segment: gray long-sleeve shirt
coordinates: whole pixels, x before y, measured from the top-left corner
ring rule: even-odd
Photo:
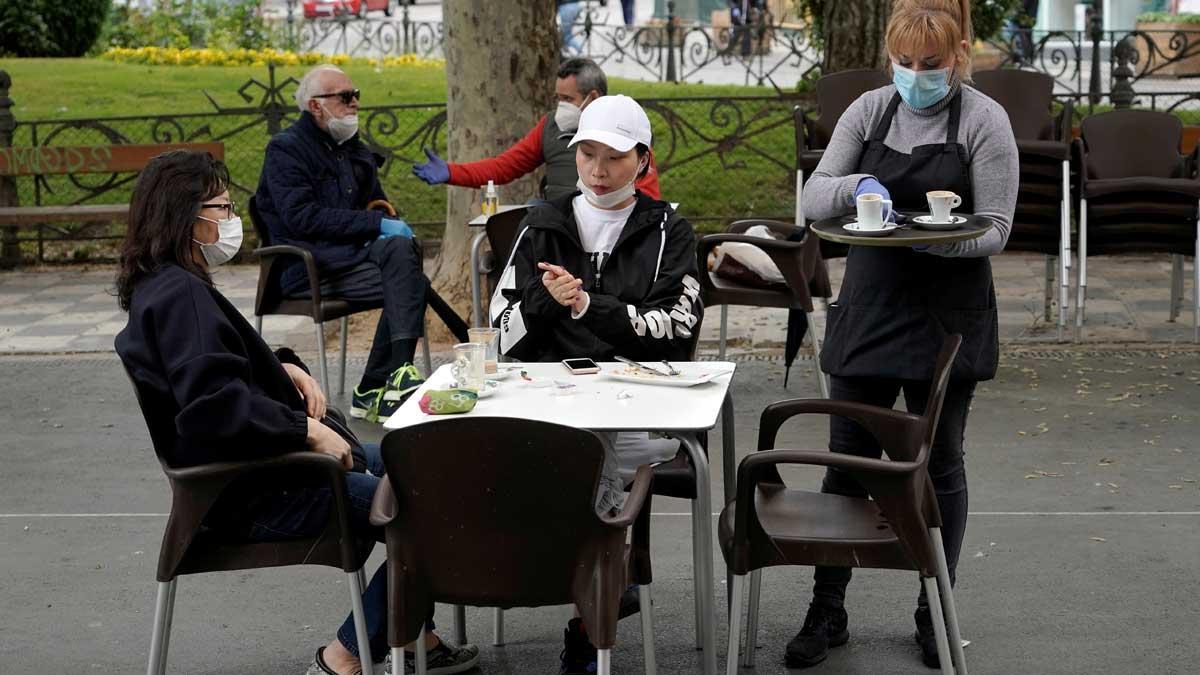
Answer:
[[[970,86],[961,86],[962,98],[958,142],[965,147],[969,160],[975,215],[991,219],[996,225],[980,238],[948,245],[931,247],[925,252],[950,257],[982,257],[1000,253],[1006,244],[1011,228],[1018,188],[1019,165],[1016,144],[1007,114],[999,104]],[[881,120],[896,90],[893,84],[866,93],[853,102],[841,117],[817,168],[805,184],[803,195],[805,216],[812,220],[844,215],[855,209],[854,193],[859,181],[870,174],[856,173],[864,144]],[[948,96],[941,103],[918,111],[901,102],[886,136],[885,144],[897,152],[909,154],[914,146],[945,143],[949,116],[943,111],[952,96]]]

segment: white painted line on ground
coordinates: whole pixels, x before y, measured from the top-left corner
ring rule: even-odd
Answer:
[[[1072,517],[1111,516],[1200,516],[1200,511],[1086,511],[1028,512],[983,511],[979,512],[970,512],[968,516],[983,517],[1036,517],[1057,516]],[[168,513],[0,513],[0,519],[45,518],[162,518],[168,517]],[[652,512],[651,516],[666,517],[691,517],[689,512]],[[712,513],[713,517],[719,516],[719,513]]]
[[[993,512],[983,511],[981,512],[969,512],[969,516],[984,517],[1032,517],[1057,516],[1200,516],[1200,511],[1097,511],[1093,512],[1073,511],[1043,512]],[[659,512],[652,512],[651,516],[691,517],[689,513]],[[712,513],[715,518],[720,513]]]
[[[166,513],[0,513],[0,518],[18,519],[23,518],[164,518],[170,515]]]

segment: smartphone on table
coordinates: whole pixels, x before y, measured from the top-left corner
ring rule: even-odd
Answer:
[[[591,358],[571,358],[562,360],[562,363],[571,373],[576,375],[587,374],[594,374],[600,371],[599,366]]]

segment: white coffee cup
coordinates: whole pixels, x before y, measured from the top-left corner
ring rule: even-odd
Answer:
[[[863,229],[881,229],[887,226],[892,217],[892,201],[883,199],[881,195],[874,193],[866,193],[859,196],[856,201],[858,226]],[[885,220],[885,212],[887,217]]]
[[[951,210],[961,205],[962,201],[958,195],[950,191],[942,190],[926,192],[926,195],[931,213],[931,221],[937,223],[947,223],[951,221]]]

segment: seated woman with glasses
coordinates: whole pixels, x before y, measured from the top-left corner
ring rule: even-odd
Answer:
[[[492,299],[492,324],[500,330],[500,349],[507,356],[524,361],[553,361],[580,356],[609,362],[618,356],[651,362],[691,359],[702,316],[697,277],[696,241],[692,227],[666,203],[635,191],[635,183],[647,170],[652,137],[649,119],[639,103],[626,96],[603,96],[586,106],[570,145],[575,147],[579,191],[534,207],[524,219],[512,253]],[[625,486],[640,465],[669,461],[679,452],[678,440],[652,438],[643,433],[598,433],[607,449],[595,507],[602,513],[621,508]],[[566,634],[562,674],[587,673],[596,656],[575,619]]]
[[[366,466],[346,473],[351,523],[359,535],[383,542],[383,530],[369,525],[369,507],[384,470],[377,446],[364,446],[356,463],[349,440],[358,441],[326,424],[326,397],[298,357],[289,348],[273,352],[235,306],[215,289],[209,270],[231,259],[242,246],[242,225],[228,192],[230,180],[226,167],[207,153],[172,151],[152,159],[141,173],[134,190],[116,284],[120,306],[129,313],[128,325],[116,338],[115,348],[138,389],[175,403],[173,456],[164,458],[173,468],[307,450],[331,455],[349,469],[360,463]],[[222,495],[204,523],[236,537],[262,541],[312,537],[323,532],[334,506],[330,488],[289,484],[287,488],[259,483],[237,485]],[[348,616],[332,641],[319,649],[307,675],[360,673],[354,618]],[[386,655],[386,564],[374,574],[362,598],[373,655]],[[479,656],[476,647],[452,647],[429,633],[430,673],[456,673],[473,668]]]

